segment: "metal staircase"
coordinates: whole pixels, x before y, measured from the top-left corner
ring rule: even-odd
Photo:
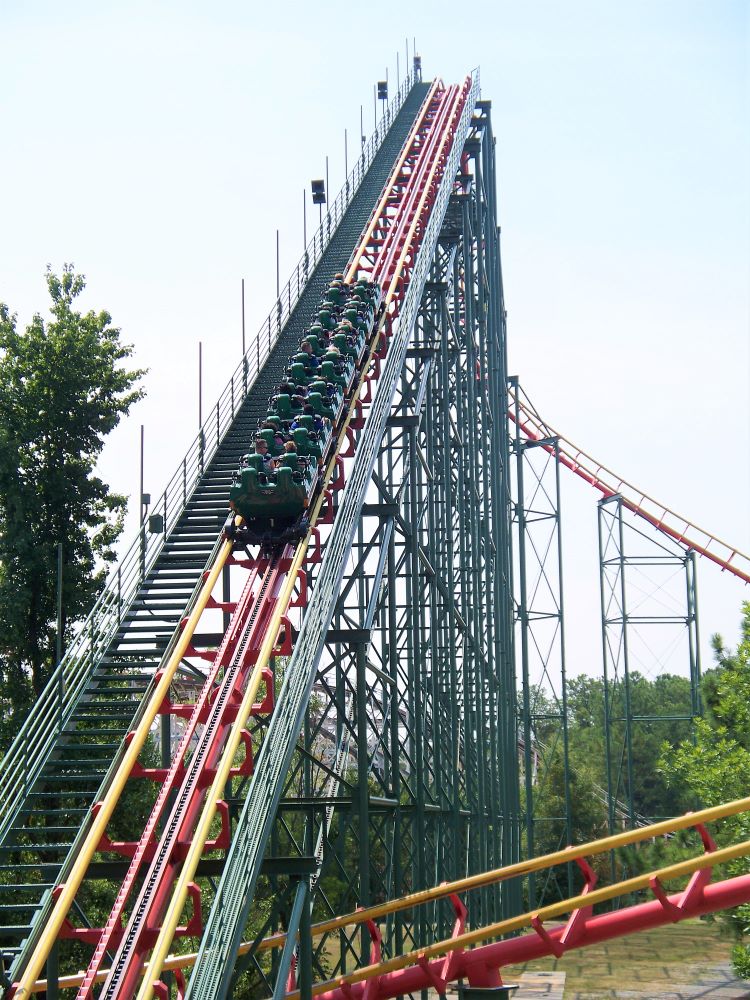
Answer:
[[[35,940],[35,931],[52,902],[54,886],[64,880],[90,819],[92,807],[101,797],[123,752],[125,736],[137,721],[139,708],[163,657],[172,648],[180,622],[188,612],[226,516],[229,481],[267,408],[267,401],[305,329],[331,275],[345,268],[428,90],[428,85],[407,81],[363,155],[261,331],[154,510],[164,515],[166,535],[148,535],[145,524],[6,756],[0,776],[0,966],[8,983]]]

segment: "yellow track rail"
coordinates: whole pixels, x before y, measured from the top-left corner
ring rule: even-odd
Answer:
[[[392,185],[392,183],[388,183],[385,187],[379,202],[372,215],[369,223],[350,264],[345,274],[345,282],[350,283],[356,279],[359,263],[387,204]],[[433,82],[423,103],[421,112],[410,132],[410,139],[421,127],[435,93],[439,89],[440,81],[436,78]],[[391,172],[390,178],[398,177],[411,148],[411,140],[404,145],[397,163]]]
[[[158,979],[168,957],[168,953],[187,898],[189,884],[193,881],[209,832],[211,823],[228,777],[246,720],[256,696],[264,668],[270,658],[284,611],[289,601],[295,581],[308,547],[312,531],[320,514],[324,495],[322,490],[310,516],[310,531],[297,549],[256,663],[214,780],[209,792],[187,856],[174,887],[173,893],[148,965],[148,973],[142,981],[136,1000],[145,1000],[153,995],[153,985]],[[335,451],[326,471],[324,481],[324,489],[329,483],[335,467],[335,460],[343,444],[357,402],[361,393],[368,370],[382,338],[385,321],[383,316],[376,330],[367,359],[364,364],[348,413],[340,430]]]
[[[750,797],[596,840],[504,867],[454,881],[314,924],[310,931],[314,938],[345,927],[379,920],[391,914],[450,896],[463,893],[580,859],[718,820],[750,810]],[[633,882],[640,880],[639,889],[648,886],[651,877],[666,878],[688,873],[679,866],[696,862],[691,871],[715,865],[750,852],[749,842],[725,849],[731,852],[731,857],[719,851],[641,876],[597,891],[610,893],[607,898],[633,891]],[[568,907],[550,915],[547,908],[528,914],[528,918],[556,916],[595,901],[593,892],[552,905]],[[195,963],[196,953],[169,956],[163,963],[163,971],[191,967]],[[259,952],[281,947],[286,939],[286,933],[278,933],[263,939],[256,948]],[[81,973],[60,978],[60,988],[74,988],[81,984],[83,977]],[[46,980],[38,980],[31,992],[42,992],[46,987]],[[247,953],[252,947],[251,941],[240,945],[239,954]],[[108,973],[102,970],[96,981],[101,983]]]
[[[173,653],[152,695],[147,708],[130,742],[108,792],[99,809],[86,839],[47,921],[38,943],[19,981],[14,997],[18,1000],[39,991],[39,974],[53,946],[124,788],[179,665],[186,651],[220,574],[232,550],[232,542],[225,542],[221,547]],[[187,885],[192,879],[214,815],[246,721],[260,685],[263,667],[267,664],[290,596],[310,540],[310,532],[297,549],[265,640],[233,727],[214,782],[209,790],[206,804],[182,872],[191,864],[190,878],[180,878],[174,888],[180,896],[179,908],[174,894],[166,916],[150,965],[152,969],[163,948],[161,941],[170,935],[165,947],[168,951],[187,893]],[[380,343],[384,325],[382,321],[376,332],[347,416],[340,430],[335,455],[341,448],[357,401],[362,390],[365,375]],[[310,516],[311,530],[320,514],[324,491],[322,491]],[[325,473],[325,486],[329,483],[335,467],[333,456]],[[167,920],[174,925],[169,933]]]
[[[142,981],[136,1000],[149,1000],[153,994],[153,986],[161,974],[188,895],[188,887],[195,874],[216,808],[216,803],[221,796],[240,738],[240,733],[253,702],[260,680],[261,670],[270,656],[281,615],[279,610],[271,621],[269,636],[264,643],[214,781],[209,793],[188,855],[182,868],[149,963],[149,971]],[[429,185],[425,183],[424,187],[396,269],[384,297],[383,315],[377,329],[345,421],[339,434],[336,452],[340,449],[372,359],[378,348],[385,326],[385,319],[414,236]],[[288,579],[289,594],[309,541],[309,535],[298,548]],[[369,239],[387,197],[388,186],[360,244],[363,249]],[[398,176],[409,149],[407,143],[390,177]],[[352,264],[347,270],[347,280],[351,280],[362,253],[361,249],[355,253]],[[322,493],[310,518],[311,526],[315,524],[322,502]],[[429,169],[428,181],[433,179],[437,169],[437,158]],[[430,105],[425,101],[419,120],[420,125]],[[326,474],[326,484],[335,466],[332,459]],[[284,607],[287,584],[277,607]],[[429,93],[431,98],[439,84],[435,81]],[[446,140],[443,136],[441,150]]]
[[[232,542],[223,542],[173,652],[152,694],[147,707],[129,743],[106,796],[100,803],[88,834],[48,918],[38,943],[21,977],[14,997],[20,1000],[33,992],[35,983],[51,949],[55,943],[74,899],[121,795],[145,742],[162,703],[169,692],[170,684],[189,645],[200,618],[207,605],[213,589],[232,550]]]
[[[653,879],[663,882],[722,864],[750,853],[750,840],[674,864],[624,881],[563,900],[513,918],[506,919],[395,957],[376,965],[365,966],[349,974],[312,986],[312,996],[318,995],[343,984],[351,985],[414,965],[420,961],[433,959],[532,926],[534,920],[545,921],[642,889],[649,888]],[[300,993],[295,991],[286,995],[286,1000],[298,1000]]]

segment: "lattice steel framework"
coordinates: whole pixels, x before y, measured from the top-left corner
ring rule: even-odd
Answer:
[[[514,517],[517,543],[515,563],[516,613],[521,681],[521,703],[519,707],[519,746],[523,762],[525,847],[527,857],[563,848],[572,841],[572,833],[565,641],[559,441],[553,434],[535,439],[524,434],[520,410],[521,392],[517,378],[511,377],[515,464]],[[542,793],[559,791],[560,808],[553,816],[538,805]],[[529,876],[528,906],[537,906],[539,891],[543,897],[548,886],[537,887],[536,876]],[[567,893],[572,893],[572,866],[568,866]]]
[[[288,777],[272,841],[272,853],[307,859],[315,920],[453,878],[512,862],[520,857],[520,815],[511,577],[505,331],[495,198],[494,148],[488,102],[479,102],[424,292],[403,370],[321,659],[304,728]],[[370,955],[370,931],[347,929],[316,939],[314,949],[299,956],[302,966],[310,960],[315,977],[341,974]],[[438,904],[415,919],[401,913],[382,928],[384,955],[418,946],[448,929],[454,917],[450,905]],[[522,887],[515,882],[486,890],[473,920],[490,920],[519,911]],[[249,967],[272,989],[287,978],[291,949],[272,960],[251,952],[237,964],[238,975]],[[286,901],[268,922],[271,927],[300,926],[301,918]],[[288,900],[292,885],[278,879],[273,887],[278,899]]]
[[[655,536],[628,512],[619,495],[599,501],[598,510],[606,753],[609,828],[612,833],[625,824],[631,828],[654,817],[640,815],[635,799],[636,778],[633,756],[633,734],[637,726],[661,724],[664,737],[670,736],[666,725],[690,720],[701,713],[699,644],[695,552],[686,551],[664,535]],[[631,703],[631,680],[634,669],[646,667],[646,672],[663,671],[675,657],[688,665],[690,688],[690,712],[673,715],[635,715]],[[616,807],[618,802],[626,807],[625,818]]]

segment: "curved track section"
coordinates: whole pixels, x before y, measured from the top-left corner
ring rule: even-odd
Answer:
[[[624,506],[685,548],[696,552],[746,583],[750,583],[750,556],[675,512],[640,490],[579,448],[544,421],[522,392],[517,388],[509,415],[529,439],[540,442],[550,454],[554,454],[554,445],[543,445],[545,438],[556,438],[560,443],[560,463],[606,497],[620,495]]]
[[[472,986],[495,987],[502,985],[501,968],[548,956],[561,957],[564,953],[616,937],[745,903],[750,897],[750,875],[713,881],[713,868],[750,852],[750,842],[743,842],[718,851],[706,824],[750,811],[750,799],[746,798],[548,854],[499,869],[456,880],[314,924],[310,929],[313,939],[346,927],[369,926],[374,943],[369,964],[333,981],[314,984],[311,995],[340,1000],[366,996],[379,1000],[433,988],[442,995],[449,982],[466,978]],[[498,923],[467,930],[471,892],[492,885],[575,861],[585,880],[582,894]],[[700,849],[692,858],[600,889],[589,859],[602,853],[673,833],[691,831],[700,838]],[[454,913],[453,936],[391,959],[382,958],[379,925],[403,911],[419,909],[437,901],[449,902]],[[279,933],[260,942],[258,953],[286,947],[288,936]],[[167,965],[172,970],[186,970],[196,965],[197,954],[174,956]],[[667,896],[662,882],[689,876],[685,889]],[[593,904],[621,898],[623,904],[612,911],[593,915]],[[653,893],[653,900],[632,904],[632,893],[638,889]],[[546,929],[542,922],[570,914],[567,923]],[[61,981],[61,987],[74,988],[82,979],[72,975]],[[528,929],[527,933],[499,940],[500,935]],[[288,991],[285,1000],[298,1000],[299,991]],[[250,942],[242,944],[240,954],[251,949]]]

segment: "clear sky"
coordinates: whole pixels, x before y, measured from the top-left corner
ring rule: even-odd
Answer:
[[[332,192],[343,183],[345,128],[351,164],[363,114],[366,134],[373,130],[373,82],[403,68],[415,37],[425,76],[455,81],[479,65],[483,97],[491,99],[499,168],[503,263],[509,323],[511,368],[550,423],[641,488],[739,547],[750,551],[750,179],[748,78],[750,6],[746,0],[587,0],[473,3],[275,4],[172,2],[95,3],[4,0],[0,7],[0,136],[0,296],[24,323],[45,304],[44,270],[71,260],[88,278],[85,306],[108,309],[149,372],[147,398],[113,435],[102,460],[102,474],[114,489],[137,495],[139,426],[146,425],[146,489],[157,496],[197,430],[197,341],[204,341],[204,406],[211,404],[240,358],[240,278],[246,278],[248,330],[255,330],[274,303],[276,228],[280,231],[282,284],[302,251],[302,193],[312,177],[323,177],[328,154]],[[595,497],[573,482],[564,495],[570,672],[600,670]],[[740,601],[750,592],[705,562],[698,568],[703,637],[717,630],[736,640]]]

